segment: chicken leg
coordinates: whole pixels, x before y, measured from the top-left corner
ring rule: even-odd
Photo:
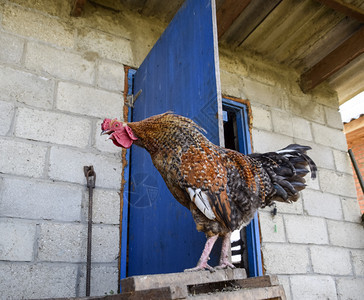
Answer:
[[[231,233],[229,233],[224,236],[224,237],[222,245],[221,254],[219,264],[217,267],[214,268],[219,269],[224,269],[229,267],[233,269],[236,267],[231,263],[231,240],[230,242]]]
[[[184,270],[186,272],[196,271],[208,269],[209,270],[212,272],[216,271],[215,270],[214,268],[208,265],[209,256],[214,245],[218,237],[218,235],[215,235],[208,238],[205,244],[205,246],[201,256],[196,267]]]

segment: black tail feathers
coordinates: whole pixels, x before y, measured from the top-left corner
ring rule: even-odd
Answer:
[[[306,153],[306,151],[311,149],[311,147],[296,144],[292,144],[284,148],[275,152],[271,152],[262,154],[252,154],[251,156],[261,162],[263,167],[271,178],[272,188],[271,192],[267,195],[263,205],[268,205],[273,201],[289,202],[296,201],[299,197],[299,191],[303,190],[306,186],[304,177],[309,171],[306,167],[308,166],[311,172],[311,178],[316,178],[317,169],[316,165],[310,157]]]

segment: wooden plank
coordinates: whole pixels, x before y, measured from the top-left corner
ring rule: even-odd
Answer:
[[[364,116],[363,114],[360,118],[353,120],[348,123],[344,124],[344,133],[347,134],[352,132],[358,129],[363,128],[364,128]]]
[[[81,16],[82,13],[87,0],[74,0],[74,1],[71,12],[71,16],[77,17]]]
[[[319,62],[307,71],[301,75],[300,83],[301,89],[305,92],[309,91],[338,71],[364,52],[364,27],[355,33],[348,39],[337,48],[325,57]]]
[[[225,0],[221,5],[218,10],[216,14],[217,16],[217,24],[218,38],[220,38],[229,28],[238,17],[245,9],[249,4],[252,0]]]
[[[336,0],[315,0],[345,15],[346,16],[350,17],[357,20],[362,23],[364,23],[364,12],[360,8],[355,6],[351,4]]]

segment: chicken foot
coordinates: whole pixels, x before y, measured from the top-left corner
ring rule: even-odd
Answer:
[[[214,245],[218,237],[218,235],[215,235],[208,238],[205,244],[205,246],[201,256],[198,262],[196,267],[184,270],[186,272],[196,271],[203,270],[207,269],[214,273],[215,269],[209,265],[208,264],[209,256]]]
[[[231,233],[227,233],[229,234],[225,235],[223,240],[219,265],[214,268],[217,269],[225,269],[229,267],[233,269],[236,267],[231,263],[231,253],[230,249],[231,245],[230,236],[231,238]]]

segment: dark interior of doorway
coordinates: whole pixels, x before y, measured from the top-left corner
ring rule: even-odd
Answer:
[[[239,149],[239,132],[238,127],[242,124],[238,124],[238,120],[237,116],[240,112],[240,108],[234,108],[226,106],[223,106],[224,134],[225,146],[226,148],[242,152],[243,149]],[[248,274],[248,255],[246,237],[246,232],[245,227],[238,232],[233,234],[231,241],[232,256],[233,264],[237,267],[241,268],[245,268]]]

